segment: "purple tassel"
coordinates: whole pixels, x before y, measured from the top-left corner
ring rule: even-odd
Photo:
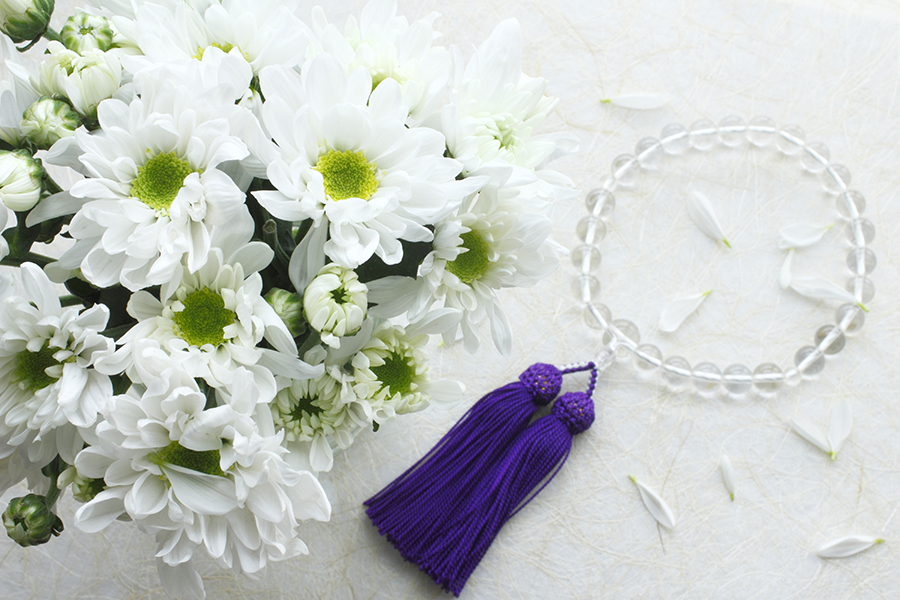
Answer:
[[[563,373],[551,364],[536,363],[521,374],[518,381],[490,392],[473,405],[470,409],[428,454],[381,491],[366,501],[367,513],[379,530],[409,561],[419,555],[422,547],[432,543],[433,532],[457,512],[457,508],[472,488],[479,486],[479,482],[499,458],[513,439],[524,430],[537,408],[552,401],[559,393]]]
[[[594,419],[594,406],[589,394],[581,392],[565,393],[554,405],[551,414],[537,420],[514,441],[497,465],[485,477],[483,482],[466,497],[464,507],[430,536],[431,544],[421,549],[419,555],[406,557],[430,575],[432,579],[446,590],[457,596],[504,524],[539,493],[559,471],[569,454],[573,436],[589,428]]]

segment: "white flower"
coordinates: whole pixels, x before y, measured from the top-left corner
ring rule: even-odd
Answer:
[[[263,573],[269,561],[280,561],[308,551],[297,535],[299,520],[329,520],[331,508],[320,485],[311,473],[293,469],[285,462],[280,433],[275,435],[265,398],[254,385],[254,377],[244,369],[236,369],[231,391],[217,395],[217,407],[204,409],[207,399],[192,377],[148,340],[140,348],[139,368],[148,370],[141,378],[153,382],[147,386],[133,386],[126,395],[116,396],[105,421],[98,426],[91,446],[80,452],[74,463],[80,476],[104,480],[106,488],[76,512],[76,525],[88,532],[100,531],[118,518],[127,516],[156,537],[160,576],[171,595],[191,592],[202,598],[202,583],[191,565],[194,554],[203,551],[225,568],[252,573]]]
[[[38,203],[41,195],[43,170],[38,162],[33,159],[30,154],[22,150],[11,152],[0,149],[0,200],[7,207],[15,211],[28,211]]]
[[[632,482],[637,486],[642,500],[645,506],[652,516],[663,526],[670,529],[675,527],[676,521],[674,514],[666,503],[657,492],[637,480],[635,476],[628,475]]]
[[[80,429],[92,426],[113,394],[109,377],[92,368],[97,361],[113,351],[113,341],[98,333],[106,328],[108,309],[102,303],[83,311],[78,307],[62,308],[54,286],[39,267],[27,262],[20,269],[25,298],[14,294],[14,283],[8,275],[0,279],[0,372],[4,373],[0,395],[0,457],[10,455],[17,447],[28,462],[42,467],[58,454],[70,464],[83,444]]]
[[[80,128],[72,138],[59,141],[45,160],[78,167],[87,178],[76,183],[65,196],[82,200],[84,204],[72,219],[69,230],[77,243],[60,258],[60,267],[71,269],[80,268],[86,279],[102,288],[119,283],[132,290],[179,280],[184,261],[189,272],[196,272],[206,261],[213,242],[213,227],[227,225],[227,231],[252,233],[253,222],[246,207],[244,194],[229,176],[217,168],[224,162],[241,160],[249,154],[245,145],[231,130],[232,119],[247,112],[235,106],[230,90],[221,86],[207,90],[202,96],[194,94],[203,84],[187,80],[188,87],[176,87],[171,83],[155,86],[150,79],[135,81],[140,97],[127,104],[114,99],[101,103],[98,114],[101,129],[91,134]]]
[[[46,29],[52,15],[54,6],[54,0],[0,0],[0,29],[16,43],[30,41],[40,36]]]
[[[35,101],[39,98],[39,94],[31,83],[32,74],[37,72],[37,64],[29,57],[18,52],[10,39],[6,36],[0,34],[0,139],[15,147],[19,147],[24,138],[20,130],[20,125],[24,111]]]
[[[683,322],[688,317],[696,311],[702,303],[713,291],[708,289],[707,291],[671,301],[662,312],[659,323],[659,329],[664,332],[674,332]]]
[[[230,385],[236,368],[243,367],[259,378],[258,385],[274,397],[275,385],[273,374],[289,377],[310,377],[320,375],[323,369],[309,366],[298,358],[296,345],[285,324],[260,294],[263,285],[261,276],[255,271],[267,265],[272,257],[272,250],[262,242],[254,242],[235,251],[225,260],[221,249],[213,248],[206,264],[194,274],[186,274],[178,286],[169,293],[164,289],[160,300],[144,290],[133,294],[126,310],[139,322],[119,339],[120,347],[115,356],[103,362],[97,367],[111,373],[126,371],[132,381],[151,384],[141,378],[138,354],[143,340],[150,339],[157,341],[164,351],[174,357],[185,371],[216,388]],[[264,338],[273,348],[258,347]]]
[[[305,290],[303,299],[304,311],[307,320],[313,328],[321,334],[323,343],[333,346],[340,344],[339,338],[357,333],[366,317],[367,303],[367,287],[358,278],[354,271],[335,264],[329,264],[322,268],[314,279]]]
[[[88,50],[81,54],[68,49],[61,42],[51,41],[48,44],[48,56],[41,62],[38,79],[34,83],[36,89],[46,96],[61,95],[69,99],[74,109],[81,115],[92,117],[96,114],[97,106],[102,100],[112,97],[122,84],[122,70],[119,58],[116,54],[97,50]]]
[[[404,106],[412,119],[419,122],[433,112],[437,100],[448,85],[450,74],[450,54],[444,48],[431,45],[436,37],[432,24],[438,15],[434,13],[410,25],[404,16],[396,16],[396,2],[392,0],[372,0],[365,5],[358,21],[352,16],[348,18],[342,35],[334,25],[328,24],[323,9],[317,5],[313,10],[313,30],[320,48],[337,59],[348,73],[359,67],[364,67],[370,72],[374,87],[386,79],[393,79],[400,84]]]
[[[511,328],[497,298],[497,292],[500,288],[532,285],[555,270],[559,262],[556,245],[549,239],[551,224],[549,219],[539,215],[523,213],[515,198],[502,200],[496,187],[490,185],[462,207],[459,214],[437,224],[432,251],[420,265],[417,278],[389,277],[368,283],[369,301],[378,305],[369,312],[378,317],[392,317],[408,311],[410,321],[415,322],[425,317],[435,304],[458,311],[459,319],[446,330],[441,331],[447,344],[455,341],[457,331],[461,331],[466,349],[475,352],[480,344],[479,323],[489,320],[494,344],[502,353],[509,354],[511,347]]]
[[[91,50],[98,50],[104,52],[112,48],[113,44],[114,33],[108,20],[102,16],[82,12],[69,17],[59,34],[66,47],[80,54],[84,54]]]
[[[730,248],[731,246],[727,239],[715,213],[713,206],[707,197],[699,191],[694,190],[691,197],[686,204],[689,216],[696,226],[706,235],[715,241],[720,241]]]
[[[23,135],[39,148],[46,149],[50,147],[61,138],[74,136],[74,131],[82,124],[79,116],[68,104],[60,100],[44,97],[31,104],[24,113],[20,127]]]
[[[313,60],[305,74],[305,86],[297,73],[279,68],[266,69],[261,75],[262,92],[267,100],[262,109],[264,125],[279,147],[280,157],[270,163],[267,174],[277,191],[253,192],[260,203],[274,216],[290,222],[313,218],[313,229],[327,226],[330,238],[324,245],[324,252],[337,264],[353,269],[376,254],[387,264],[398,264],[404,255],[399,239],[416,242],[432,241],[432,232],[425,227],[452,212],[464,196],[478,188],[480,181],[455,181],[461,164],[444,156],[445,142],[440,132],[425,128],[406,128],[399,83],[389,78],[372,91],[371,74],[361,67],[346,75],[342,67],[327,54]]]

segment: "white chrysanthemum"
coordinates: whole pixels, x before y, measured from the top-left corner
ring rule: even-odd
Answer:
[[[278,68],[266,69],[261,75],[262,90],[266,100],[262,110],[264,125],[279,147],[281,157],[272,161],[266,174],[278,191],[254,192],[257,199],[271,214],[286,221],[314,220],[313,231],[327,224],[330,239],[324,243],[324,251],[334,262],[353,269],[376,254],[388,265],[400,262],[403,252],[400,240],[430,241],[433,233],[425,227],[454,210],[465,195],[476,189],[482,181],[455,181],[461,164],[444,156],[445,142],[440,132],[425,128],[406,128],[399,83],[389,78],[373,90],[370,72],[360,67],[349,74],[329,55],[320,55],[313,60],[305,74],[304,84],[295,72]]]
[[[0,150],[0,201],[7,207],[15,211],[28,211],[38,203],[42,192],[42,184],[43,170],[38,162],[27,152],[23,150],[11,151]]]
[[[40,63],[39,76],[33,85],[44,95],[51,96],[60,95],[68,98],[75,110],[81,115],[93,117],[100,102],[113,96],[122,84],[122,69],[119,58],[116,54],[93,49],[87,50],[82,54],[69,50],[61,42],[51,41],[48,44],[48,56]]]
[[[369,283],[369,301],[379,305],[369,311],[377,317],[389,317],[408,311],[410,321],[416,321],[427,315],[435,303],[457,311],[460,317],[458,325],[442,332],[447,343],[455,341],[457,332],[461,330],[467,350],[474,353],[479,345],[478,326],[486,319],[490,321],[493,340],[497,348],[505,355],[511,350],[511,328],[495,293],[501,288],[528,286],[549,275],[558,265],[557,245],[549,238],[552,226],[549,219],[540,215],[523,213],[516,203],[517,198],[501,200],[496,186],[489,186],[462,208],[459,215],[447,219],[437,225],[433,250],[420,265],[417,279],[389,277]]]
[[[68,18],[60,32],[60,37],[67,48],[82,54],[92,50],[107,51],[113,47],[114,32],[109,22],[105,17],[84,12],[80,12]]]
[[[125,15],[113,18],[113,22],[124,38],[138,47],[144,56],[131,61],[136,69],[187,59],[202,59],[207,48],[215,48],[242,58],[252,67],[254,74],[258,74],[264,67],[276,64],[294,68],[304,61],[310,36],[309,29],[297,16],[298,0],[233,0],[189,2],[169,1],[138,4],[132,16]]]
[[[361,283],[353,270],[334,264],[329,264],[322,268],[306,289],[303,296],[304,312],[307,321],[311,327],[320,333],[322,341],[331,346],[339,346],[341,337],[353,335],[358,332],[366,316],[367,304],[367,287]]]
[[[87,280],[101,288],[120,283],[132,291],[180,279],[183,258],[189,272],[194,272],[207,262],[214,226],[238,230],[252,230],[252,220],[245,205],[243,193],[229,176],[217,168],[223,162],[241,160],[248,154],[247,148],[231,129],[233,116],[247,113],[236,107],[229,86],[212,87],[202,94],[194,93],[202,84],[188,81],[189,87],[177,87],[171,82],[159,85],[142,85],[140,79],[135,81],[140,97],[127,104],[114,99],[103,102],[97,111],[101,129],[91,134],[82,129],[57,143],[46,160],[80,169],[87,178],[78,182],[62,197],[85,202],[70,223],[69,233],[78,241],[60,259],[61,268],[80,269]],[[41,204],[52,211],[54,197]]]
[[[342,35],[335,26],[328,23],[321,7],[315,7],[312,14],[313,30],[321,50],[336,58],[344,67],[348,73],[359,67],[365,67],[371,74],[374,87],[386,79],[392,79],[400,83],[404,105],[413,120],[420,121],[431,114],[440,95],[447,88],[450,74],[450,55],[445,48],[431,46],[436,36],[432,26],[439,14],[435,13],[410,25],[405,17],[396,15],[396,0],[373,0],[363,8],[358,22],[353,16],[348,18]]]
[[[61,138],[74,136],[74,132],[81,124],[81,120],[78,114],[64,101],[48,97],[44,97],[31,104],[24,112],[20,127],[22,134],[33,144],[38,148],[47,149]]]
[[[25,138],[20,129],[20,125],[24,111],[41,96],[31,84],[32,74],[37,72],[37,66],[31,58],[18,52],[9,37],[0,34],[0,139],[15,147],[19,147]]]
[[[371,338],[351,360],[354,377],[357,383],[354,389],[358,395],[378,403],[378,408],[386,418],[425,409],[431,401],[447,405],[458,401],[462,393],[461,384],[450,380],[431,381],[428,377],[427,359],[424,350],[429,336],[414,326],[408,329],[385,322],[376,328]]]
[[[20,269],[25,297],[15,295],[13,279],[7,275],[0,277],[0,383],[0,457],[7,456],[18,449],[27,461],[38,466],[46,465],[58,454],[70,464],[83,444],[79,428],[91,427],[112,396],[112,387],[108,377],[92,368],[96,361],[112,353],[114,341],[98,333],[106,328],[108,309],[102,304],[82,311],[79,307],[62,308],[54,286],[40,268],[26,262]]]
[[[283,459],[282,435],[275,432],[267,404],[271,397],[261,396],[250,371],[236,369],[230,393],[218,393],[218,406],[205,410],[207,398],[193,379],[151,341],[145,341],[140,351],[141,379],[152,381],[147,387],[134,385],[126,395],[116,396],[104,422],[98,425],[91,446],[83,450],[74,461],[80,477],[104,480],[105,488],[76,512],[76,525],[89,533],[102,530],[118,518],[128,517],[156,537],[159,574],[169,593],[203,598],[202,583],[191,562],[195,552],[205,552],[223,567],[250,573],[262,573],[270,561],[280,561],[308,551],[296,534],[299,521],[310,519],[328,521],[331,508],[322,488],[311,472],[294,470]]]
[[[275,395],[274,374],[287,377],[311,377],[321,374],[322,368],[311,367],[298,358],[296,345],[285,324],[261,295],[262,279],[257,270],[267,265],[272,257],[272,250],[262,242],[255,242],[241,248],[225,260],[221,249],[213,248],[207,263],[194,274],[187,274],[170,296],[163,290],[162,301],[144,290],[133,294],[127,306],[128,313],[139,322],[119,339],[121,346],[113,357],[100,363],[97,367],[111,373],[126,371],[131,380],[149,385],[149,381],[141,379],[138,352],[144,339],[156,340],[165,352],[174,357],[185,371],[216,388],[230,385],[236,368],[243,367],[252,372],[260,379],[257,385]],[[264,338],[272,348],[259,347]]]
[[[464,173],[479,173],[482,167],[504,165],[511,167],[514,173],[511,180],[527,200],[533,197],[553,200],[574,195],[571,181],[560,173],[543,169],[544,164],[574,148],[571,137],[557,134],[535,135],[536,129],[552,111],[559,99],[544,95],[547,82],[542,78],[531,78],[521,72],[522,41],[520,24],[514,18],[499,24],[454,82],[453,104],[446,106],[442,113],[441,128],[446,137],[450,155],[464,163]]]

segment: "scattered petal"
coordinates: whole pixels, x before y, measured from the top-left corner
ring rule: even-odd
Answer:
[[[779,232],[780,237],[779,246],[780,249],[788,249],[806,247],[814,244],[820,240],[827,231],[833,227],[833,224],[825,226],[813,225],[804,223],[800,223],[783,228]]]
[[[636,94],[622,95],[610,98],[602,99],[600,103],[611,104],[624,108],[639,110],[648,110],[660,108],[670,102],[671,96],[666,93],[644,93]]]
[[[830,455],[832,460],[835,460],[838,452],[849,435],[852,427],[852,414],[850,406],[848,402],[842,399],[832,410],[830,417],[830,421],[828,433],[828,441],[830,448]]]
[[[822,558],[841,558],[851,556],[863,551],[874,545],[884,543],[884,539],[867,536],[857,536],[851,535],[830,542],[819,548],[815,553]]]
[[[844,302],[848,302],[856,305],[866,312],[868,312],[867,308],[857,301],[853,294],[829,280],[819,277],[801,277],[792,279],[790,287],[803,296],[816,299],[832,299]]]
[[[709,200],[705,195],[695,189],[692,193],[692,197],[686,204],[689,216],[698,228],[706,235],[714,240],[723,242],[727,247],[731,247],[717,218],[713,207]]]
[[[795,252],[795,248],[790,248],[780,270],[779,277],[779,284],[782,289],[787,289],[791,283],[791,270],[792,260]]]
[[[723,483],[730,496],[731,500],[734,501],[735,495],[735,480],[733,467],[727,455],[722,455],[720,459],[720,468],[722,473]]]
[[[685,319],[697,310],[707,296],[711,294],[713,290],[709,290],[704,292],[672,301],[663,310],[660,318],[659,329],[664,332],[673,332],[678,329]]]
[[[791,425],[795,432],[822,451],[829,454],[831,453],[831,446],[826,438],[812,423],[801,417],[797,417],[791,420]]]
[[[662,498],[653,490],[649,488],[637,480],[635,476],[629,474],[629,477],[635,484],[638,488],[643,502],[650,513],[660,524],[667,528],[674,528],[676,523],[674,514]]]

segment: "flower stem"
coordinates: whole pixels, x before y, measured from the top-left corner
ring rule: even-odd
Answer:
[[[40,254],[32,252],[28,252],[23,256],[19,257],[13,256],[8,256],[0,260],[0,265],[5,266],[20,266],[26,262],[31,262],[41,267],[43,267],[52,262],[56,262],[56,259]]]
[[[72,295],[66,295],[59,298],[61,307],[67,307],[72,306],[79,305],[83,304],[83,300],[76,296]]]

